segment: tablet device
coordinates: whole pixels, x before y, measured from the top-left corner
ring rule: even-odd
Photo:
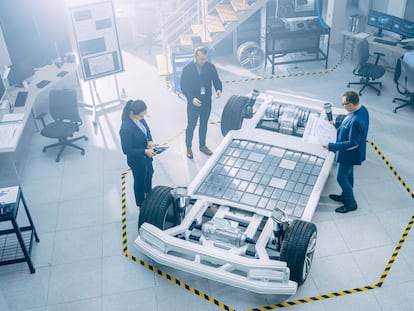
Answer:
[[[158,147],[154,147],[154,149],[153,149],[156,154],[159,154],[165,151],[168,147],[166,146],[156,146]]]

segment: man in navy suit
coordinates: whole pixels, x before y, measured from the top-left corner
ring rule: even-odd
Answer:
[[[359,97],[357,93],[353,91],[346,91],[342,98],[342,104],[349,113],[343,118],[338,118],[332,122],[337,129],[337,138],[336,142],[323,145],[324,148],[335,153],[335,159],[337,163],[337,181],[342,190],[342,194],[338,195],[332,193],[329,197],[333,200],[345,204],[335,210],[337,213],[346,213],[357,209],[357,203],[354,197],[353,189],[354,181],[354,165],[361,165],[366,158],[366,143],[369,124],[369,116],[367,108],[359,103]]]
[[[211,111],[212,83],[216,91],[216,98],[221,97],[222,87],[222,83],[219,77],[215,66],[207,61],[207,49],[202,46],[195,49],[194,58],[194,62],[191,62],[184,67],[181,77],[180,85],[181,89],[187,100],[187,119],[186,138],[187,158],[193,159],[192,145],[193,135],[197,122],[198,118],[200,119],[199,126],[199,145],[200,151],[208,155],[212,155],[212,151],[206,146],[206,138],[208,121]]]

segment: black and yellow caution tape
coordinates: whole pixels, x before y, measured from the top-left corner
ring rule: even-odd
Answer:
[[[285,302],[278,304],[261,307],[253,309],[245,310],[248,311],[260,311],[283,308],[306,303],[328,299],[369,290],[380,288],[383,284],[397,257],[402,246],[405,241],[407,236],[413,225],[414,221],[414,215],[413,215],[404,231],[402,236],[400,240],[394,250],[392,255],[387,264],[377,284],[367,286],[333,293],[321,295],[316,296],[292,301]],[[396,172],[389,162],[374,143],[370,141],[367,141],[375,150],[381,158],[391,170],[392,172],[402,184],[406,190],[407,190],[411,197],[413,197],[411,191],[406,184]]]
[[[334,71],[342,64],[345,59],[346,58],[350,55],[351,51],[350,50],[347,54],[334,65],[328,69],[320,71],[315,71],[299,73],[284,74],[278,75],[274,75],[261,77],[257,77],[238,79],[229,80],[223,81],[224,84],[235,83],[247,82],[252,81],[258,81],[273,80],[285,78],[304,76],[310,76],[321,75],[333,72]]]
[[[304,298],[285,302],[246,310],[247,311],[263,311],[283,308],[318,301],[324,300],[361,292],[380,288],[383,284],[408,235],[414,223],[414,215],[413,215],[403,233],[403,234],[385,268],[377,284],[369,285],[357,288],[351,289]],[[196,295],[225,310],[232,311],[236,311],[235,309],[181,281],[136,257],[132,255],[128,252],[127,225],[126,224],[126,176],[130,170],[129,169],[121,175],[121,191],[122,213],[122,230],[123,252],[124,256],[165,278]],[[412,198],[413,196],[412,192],[398,174],[378,148],[372,141],[366,141],[371,145],[401,183],[410,195]],[[182,133],[182,131],[167,141],[169,142],[173,140]],[[209,122],[212,124],[217,124],[220,122]]]
[[[246,310],[247,311],[261,311],[270,310],[293,306],[307,303],[312,302],[324,300],[337,297],[346,295],[360,292],[374,289],[379,288],[377,285],[372,285],[343,291],[339,291],[334,293],[325,294],[312,297],[304,298],[272,305],[255,308]]]
[[[414,198],[414,194],[413,192],[408,186],[405,182],[400,176],[394,168],[373,142],[369,141],[367,141],[375,150],[384,162],[394,175],[400,182],[404,188],[412,198]]]
[[[397,245],[382,274],[377,285],[380,287],[382,286],[394,262],[398,255],[400,250],[404,243],[413,225],[414,221],[414,215],[413,215],[404,231],[402,236],[399,241]]]
[[[404,243],[413,225],[414,221],[414,214],[410,220],[403,233],[398,243],[381,276],[378,283],[378,286],[382,286],[394,262],[398,255],[400,250]],[[381,152],[377,146],[371,141],[366,141],[371,145],[393,174],[399,181],[406,191],[407,191],[411,198],[414,198],[414,195],[412,191],[396,171],[387,159]]]
[[[196,295],[225,310],[230,311],[235,311],[235,309],[221,302],[199,290],[183,282],[168,274],[154,266],[145,262],[139,258],[132,255],[128,252],[128,247],[126,213],[126,175],[130,172],[129,168],[128,170],[121,174],[121,191],[122,213],[121,223],[122,229],[123,255],[136,263],[141,265],[155,273],[163,277]]]
[[[223,81],[223,84],[236,83],[255,81],[275,80],[278,79],[294,77],[305,76],[312,76],[325,74],[330,73],[335,71],[351,53],[353,51],[350,51],[342,57],[338,62],[328,69],[320,71],[315,71],[299,73],[284,74],[259,77],[254,77],[239,79],[227,80]],[[170,78],[168,76],[164,79],[166,80],[166,84],[168,89],[172,89]]]

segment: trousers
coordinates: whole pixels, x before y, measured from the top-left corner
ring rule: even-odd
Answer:
[[[187,102],[187,119],[186,136],[185,140],[187,148],[191,148],[193,139],[194,131],[197,124],[199,118],[199,146],[201,147],[206,146],[206,137],[207,133],[208,121],[211,111],[211,98],[210,101],[206,100],[202,100],[202,107],[197,107],[192,104],[192,102]]]
[[[130,167],[133,174],[134,182],[134,193],[137,206],[141,206],[145,198],[145,194],[147,194],[151,191],[152,187],[152,179],[154,171],[153,166],[151,161],[146,161],[145,165],[137,167]]]
[[[357,203],[354,197],[353,189],[354,181],[354,166],[352,165],[346,165],[338,163],[337,166],[337,181],[342,190],[342,196],[344,200],[346,206],[348,206],[353,207],[357,205]]]

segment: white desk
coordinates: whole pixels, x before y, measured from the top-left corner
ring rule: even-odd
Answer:
[[[343,37],[341,59],[343,59],[346,50],[350,47],[350,54],[352,59],[354,49],[357,42],[362,40],[366,38],[369,44],[370,48],[370,53],[373,54],[373,52],[380,52],[386,55],[380,59],[387,63],[389,67],[394,67],[397,61],[397,59],[409,51],[409,50],[404,48],[405,44],[398,43],[394,46],[381,43],[374,41],[376,37],[371,34],[363,32],[359,33],[356,33],[345,31],[342,32]],[[398,39],[390,37],[385,36],[380,39],[391,41],[398,41]],[[349,42],[352,44],[348,47]],[[411,45],[414,43],[410,43]]]
[[[343,37],[342,46],[341,59],[343,59],[345,54],[345,51],[348,45],[348,43],[352,43],[350,45],[350,50],[351,60],[353,56],[353,52],[355,45],[357,42],[369,37],[371,35],[370,34],[362,32],[360,33],[356,33],[347,31],[343,31],[342,33]]]
[[[36,108],[43,99],[46,103],[49,91],[54,88],[64,88],[77,87],[78,82],[76,72],[76,63],[66,63],[60,68],[58,68],[54,65],[48,65],[37,70],[33,78],[31,78],[29,83],[26,88],[10,88],[5,98],[14,104],[18,91],[27,91],[28,95],[24,107],[15,107],[13,113],[23,113],[24,115],[21,121],[14,122],[0,123],[0,153],[15,152],[18,145],[24,129],[28,121],[31,114],[36,118]],[[43,88],[39,88],[35,85],[42,80],[47,80],[52,81]],[[2,119],[4,114],[10,113],[9,107],[4,107],[0,111],[0,122]],[[67,71],[68,73],[63,77],[55,76],[62,71]]]

